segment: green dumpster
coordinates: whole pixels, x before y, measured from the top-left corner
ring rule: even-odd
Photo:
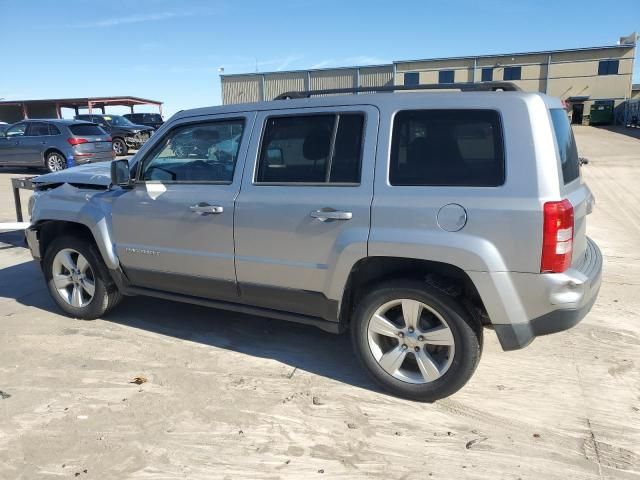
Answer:
[[[614,116],[614,101],[595,101],[591,106],[590,110],[589,125],[609,125],[613,124]]]

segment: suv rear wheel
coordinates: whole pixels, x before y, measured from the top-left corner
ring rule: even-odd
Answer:
[[[48,171],[52,173],[63,170],[67,168],[67,163],[65,157],[60,152],[54,151],[47,154],[45,161],[45,166]]]
[[[101,316],[120,302],[121,295],[115,286],[111,284],[106,268],[94,245],[81,238],[64,236],[54,240],[45,253],[43,266],[48,288],[54,300],[63,311],[72,317],[84,319],[94,319]]]
[[[352,321],[352,342],[360,361],[378,384],[395,395],[421,401],[433,401],[449,396],[464,386],[476,369],[481,353],[482,330],[463,306],[450,296],[421,282],[403,280],[384,283],[378,286],[360,301]]]

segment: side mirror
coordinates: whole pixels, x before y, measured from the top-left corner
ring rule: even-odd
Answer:
[[[132,186],[131,175],[128,160],[124,159],[119,160],[115,160],[111,162],[111,181],[112,185],[117,185],[124,188],[131,188]]]

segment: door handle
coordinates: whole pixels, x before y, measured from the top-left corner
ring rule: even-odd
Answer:
[[[323,222],[329,220],[349,220],[353,218],[352,212],[344,211],[340,211],[328,208],[316,210],[310,213],[310,217],[316,218]]]
[[[197,213],[199,215],[204,215],[219,214],[223,213],[223,206],[216,206],[210,205],[204,202],[197,203],[199,204],[190,206],[189,208],[193,213]]]

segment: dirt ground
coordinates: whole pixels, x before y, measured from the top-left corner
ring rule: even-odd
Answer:
[[[605,258],[604,281],[599,299],[588,318],[570,331],[537,339],[525,350],[503,353],[493,332],[486,330],[483,360],[469,384],[453,397],[428,405],[394,398],[379,391],[357,365],[347,336],[334,336],[309,327],[147,298],[130,298],[104,319],[88,322],[63,317],[48,296],[40,273],[17,233],[0,234],[0,479],[78,478],[83,479],[339,478],[468,479],[640,479],[640,188],[640,140],[624,131],[576,127],[580,153],[590,160],[583,173],[597,199],[596,210],[589,218],[589,233],[601,247]],[[0,170],[0,221],[14,221],[8,178],[24,172]],[[146,377],[146,384],[130,383],[134,377]]]

